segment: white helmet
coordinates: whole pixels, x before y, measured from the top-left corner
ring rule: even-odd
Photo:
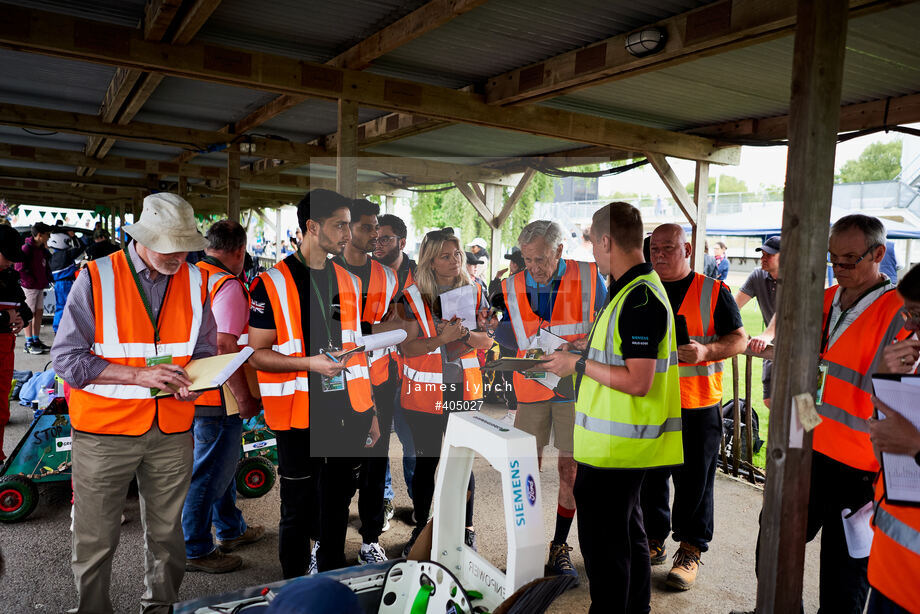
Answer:
[[[58,232],[56,233],[52,233],[47,243],[47,246],[53,249],[60,250],[67,249],[71,247],[69,234]]]

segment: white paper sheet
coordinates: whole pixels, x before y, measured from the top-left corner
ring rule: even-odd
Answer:
[[[920,502],[920,468],[912,456],[883,453],[884,479],[888,498],[897,501]],[[917,401],[918,387],[920,383],[920,377],[904,377],[899,381],[877,378],[873,378],[875,394],[881,401],[905,417],[920,430],[920,405]],[[884,419],[884,414],[879,413],[879,419]]]
[[[365,346],[365,352],[371,352],[397,345],[405,340],[407,335],[406,331],[402,329],[393,330],[381,333],[366,335],[362,336],[362,341]]]
[[[446,321],[451,319],[456,316],[460,317],[464,326],[471,331],[477,327],[476,317],[476,313],[479,306],[477,300],[478,291],[476,285],[468,285],[445,292],[439,296],[441,307],[441,318]]]
[[[873,538],[873,531],[870,522],[873,511],[874,502],[870,501],[854,513],[849,509],[842,510],[841,514],[849,556],[856,559],[869,557]]]

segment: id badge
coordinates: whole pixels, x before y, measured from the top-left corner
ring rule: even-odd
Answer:
[[[159,356],[148,357],[144,360],[147,367],[163,364],[172,364],[173,355],[157,355]],[[151,397],[156,397],[160,392],[160,388],[150,388]]]
[[[547,375],[546,372],[540,372],[526,371],[522,373],[527,380],[545,380]],[[532,359],[540,359],[545,356],[545,352],[541,349],[530,349],[525,354],[525,358]]]
[[[827,364],[822,361],[818,366],[816,399],[815,397],[816,405],[821,404],[823,401],[824,390],[828,368]]]
[[[321,376],[321,384],[323,392],[336,392],[345,390],[345,385],[344,370],[335,376]],[[330,347],[326,353],[338,351],[336,348]]]

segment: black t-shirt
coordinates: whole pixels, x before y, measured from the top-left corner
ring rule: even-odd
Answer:
[[[716,335],[723,336],[743,327],[743,322],[737,305],[727,285],[722,283],[718,296],[714,314],[714,326]],[[673,311],[676,316],[687,292],[693,282],[694,274],[692,271],[688,276],[680,280],[669,282],[663,282],[666,291]]]
[[[327,260],[322,270],[308,269],[292,254],[283,260],[291,272],[301,304],[302,330],[306,333],[307,356],[319,355],[320,349],[327,349],[330,341],[324,319],[330,317],[329,327],[332,347],[342,348],[341,321],[337,283],[332,263]],[[322,375],[317,372],[309,372],[309,381],[311,408],[311,423],[315,422],[313,415],[315,409],[350,406],[347,390],[322,392]],[[275,317],[264,284],[258,282],[251,291],[250,327],[266,329],[276,329]],[[332,286],[332,296],[330,297],[330,279]],[[303,301],[304,297],[309,297],[308,301]]]
[[[620,354],[625,358],[637,358],[656,359],[658,354],[658,346],[667,333],[668,319],[666,306],[658,299],[656,294],[643,283],[630,290],[622,302],[619,310],[618,323],[621,340]],[[608,294],[608,301],[615,297],[622,288],[639,276],[651,273],[653,269],[649,263],[643,263],[633,267],[611,285]],[[610,323],[611,327],[617,323]]]

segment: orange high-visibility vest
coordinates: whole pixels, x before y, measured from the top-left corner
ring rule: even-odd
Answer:
[[[402,379],[403,369],[404,371],[404,358],[398,346],[395,346],[390,349],[391,360],[394,361],[396,368],[396,374],[397,378]],[[414,277],[411,268],[409,268],[406,279],[404,281],[401,287],[398,287],[398,291],[404,293],[407,288],[415,284]],[[397,274],[397,285],[399,282]],[[394,269],[394,274],[398,273]]]
[[[878,472],[879,466],[873,454],[866,421],[874,414],[871,399],[873,388],[871,376],[879,363],[884,346],[893,339],[904,339],[910,334],[902,329],[904,323],[900,315],[903,303],[892,285],[890,290],[875,300],[820,357],[827,365],[828,371],[825,380],[822,402],[816,406],[823,420],[814,430],[813,446],[815,450],[849,466],[866,471]],[[823,328],[829,336],[835,323],[828,323],[837,286],[825,289],[824,302]]]
[[[714,315],[722,282],[694,272],[694,278],[684,297],[677,314],[685,316],[690,339],[705,345],[714,341],[718,338],[715,331]],[[721,403],[723,389],[722,384],[723,361],[706,361],[694,364],[679,362],[681,404],[682,408],[695,408],[708,407]]]
[[[362,321],[372,325],[381,322],[398,291],[396,277],[392,269],[383,265],[371,259],[371,274],[367,291],[367,298],[362,311]],[[389,373],[390,352],[395,349],[393,346],[372,351],[367,353],[370,369],[370,378],[373,385],[378,386],[387,380]]]
[[[239,283],[247,299],[247,314],[250,301],[249,291],[239,278],[222,268],[205,261],[201,261],[196,264],[202,272],[211,302],[213,307],[215,297],[220,289],[227,283]],[[209,390],[201,394],[195,402],[195,406],[220,406],[224,404],[219,390]],[[248,322],[247,322],[237,342],[241,350],[248,345]]]
[[[893,504],[887,501],[882,476],[878,476],[876,487],[876,506],[873,521],[874,534],[868,564],[868,579],[871,586],[908,611],[916,611],[920,606],[920,536],[920,507],[914,506]]]
[[[91,352],[110,363],[141,368],[146,366],[146,359],[170,354],[172,364],[183,367],[189,362],[197,344],[207,294],[200,270],[192,265],[183,265],[177,273],[169,278],[166,294],[158,314],[160,324],[160,343],[155,343],[155,332],[145,309],[142,298],[132,276],[125,252],[119,251],[106,258],[90,261],[87,266],[91,279],[94,308],[95,337]],[[172,397],[153,398],[148,387],[124,384],[91,384],[81,389],[72,390],[69,404],[71,423],[74,429],[88,433],[140,436],[152,428],[155,418],[162,433],[176,433],[186,431],[191,427],[194,414],[194,403],[179,401]]]
[[[283,261],[258,276],[257,283],[264,283],[275,320],[276,340],[272,349],[286,356],[305,357],[307,349],[302,324],[301,300],[288,265]],[[256,370],[267,425],[273,430],[305,429],[309,427],[309,375],[307,371],[273,373]],[[336,276],[340,306],[343,350],[356,348],[361,339],[360,324],[360,303],[361,289],[360,280],[340,266],[330,262]],[[366,357],[362,352],[349,357],[345,374],[346,386],[353,411],[364,412],[371,408],[373,404]]]
[[[426,354],[414,357],[403,356],[403,375],[401,393],[401,404],[404,409],[428,413],[439,414],[444,413],[441,404],[443,400],[443,378],[441,346]],[[483,397],[482,375],[475,349],[471,348],[469,352],[461,356],[460,360],[463,371],[463,400],[477,400]],[[438,336],[429,305],[424,301],[417,286],[413,285],[404,290],[411,310],[419,324],[422,334],[426,338]],[[477,285],[477,306],[481,300],[481,286]]]
[[[541,326],[557,336],[572,341],[588,334],[595,318],[594,307],[596,299],[598,274],[596,264],[565,259],[565,269],[553,305],[550,322],[543,321],[531,308],[526,285],[526,272],[522,271],[503,280],[501,285],[518,348],[517,357],[525,357],[527,349],[539,347],[535,341]],[[538,380],[527,379],[522,373],[514,372],[513,377],[514,391],[519,402],[530,403],[547,400],[554,397],[553,391]]]

